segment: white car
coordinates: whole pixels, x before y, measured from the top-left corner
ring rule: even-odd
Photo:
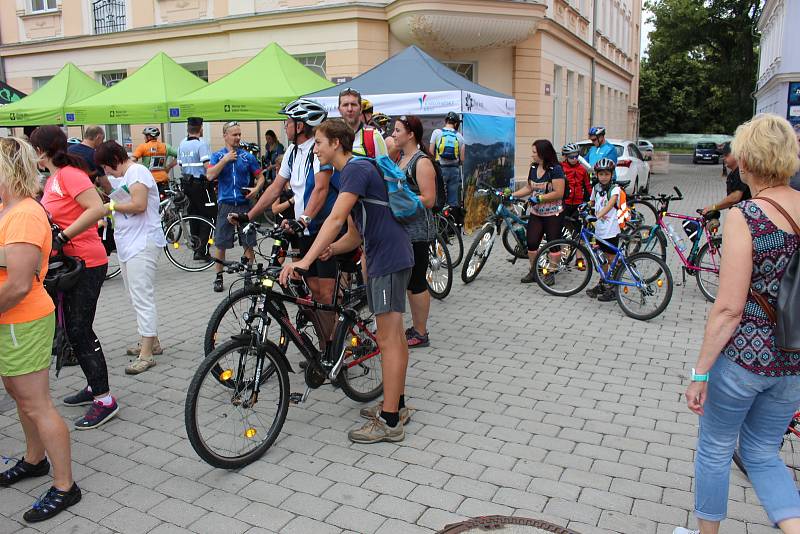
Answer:
[[[641,151],[633,141],[628,140],[610,139],[605,139],[615,147],[618,158],[616,172],[618,181],[629,181],[631,185],[630,192],[637,193],[646,193],[649,191],[650,179],[650,167],[647,162],[649,157],[643,155]],[[592,145],[591,141],[585,140],[577,143],[581,150],[580,155],[585,157]]]
[[[654,152],[654,145],[650,141],[642,139],[638,139],[637,145],[642,154],[647,158],[649,156],[650,159],[652,159]]]

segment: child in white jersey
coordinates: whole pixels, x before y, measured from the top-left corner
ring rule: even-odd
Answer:
[[[612,181],[614,173],[615,164],[611,159],[603,158],[596,163],[594,167],[598,182],[593,188],[590,201],[594,208],[594,212],[597,219],[594,230],[595,236],[618,247],[620,229],[618,217],[618,207],[620,195],[620,188]],[[615,299],[614,289],[612,285],[606,284],[601,280],[594,288],[587,290],[587,295],[600,301],[607,302]],[[605,255],[607,260],[602,267],[606,273],[617,252],[597,239],[597,246]]]

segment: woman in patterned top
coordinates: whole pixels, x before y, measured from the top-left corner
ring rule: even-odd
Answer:
[[[771,521],[784,532],[800,533],[800,495],[793,479],[778,454],[784,432],[800,403],[800,355],[780,351],[774,345],[773,325],[751,294],[759,293],[775,306],[780,283],[790,259],[800,247],[800,237],[794,233],[791,223],[766,198],[782,206],[794,221],[800,221],[800,194],[788,186],[789,179],[798,169],[798,143],[787,120],[768,114],[758,116],[738,128],[731,148],[740,165],[741,176],[753,192],[753,199],[738,203],[726,220],[718,297],[709,314],[704,338],[686,394],[689,409],[701,417],[695,465],[696,487],[695,512],[700,530],[691,531],[678,526],[673,534],[716,534],[726,514],[731,457],[737,443],[750,480]]]

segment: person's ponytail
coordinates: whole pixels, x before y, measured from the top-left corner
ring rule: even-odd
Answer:
[[[86,162],[81,158],[68,152],[67,136],[59,126],[52,125],[50,126],[41,126],[35,129],[30,137],[30,141],[33,147],[50,159],[55,167],[61,168],[69,166],[76,167],[89,174],[90,171]]]

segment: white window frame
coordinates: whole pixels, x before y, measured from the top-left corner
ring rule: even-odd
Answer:
[[[311,71],[327,79],[327,58],[325,52],[318,53],[294,55],[292,56]]]
[[[566,84],[566,96],[565,101],[566,107],[565,120],[564,139],[565,143],[573,141],[574,137],[573,128],[574,130],[574,109],[576,104],[575,91],[575,80],[576,72],[567,69]]]
[[[193,63],[180,64],[181,66],[193,74],[207,82],[208,82],[208,62],[197,62]]]
[[[461,76],[470,81],[477,82],[477,74],[478,64],[477,62],[463,61],[453,61],[451,62],[443,62],[445,66],[446,66]],[[470,77],[465,74],[465,70],[471,70]]]
[[[59,10],[58,9],[58,0],[39,0],[37,1],[41,2],[43,7],[40,9],[35,8],[35,3],[37,0],[29,0],[28,5],[29,3],[30,9],[30,13],[45,13]],[[48,6],[52,3],[52,7]]]
[[[53,76],[42,76],[38,77],[33,77],[33,87],[34,91],[39,89],[43,86],[53,78]]]
[[[563,68],[558,65],[554,65],[553,74],[553,82],[551,90],[551,95],[553,99],[552,137],[554,145],[558,146],[562,145],[561,130],[562,116],[561,112],[563,108],[562,95],[562,88]]]

